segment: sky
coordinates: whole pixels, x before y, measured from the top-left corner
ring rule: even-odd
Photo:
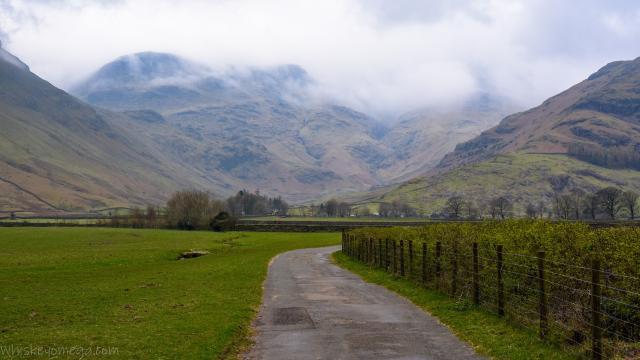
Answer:
[[[640,0],[274,0],[93,0],[0,0],[0,38],[4,47],[27,63],[35,73],[63,89],[68,89],[108,62],[122,55],[144,51],[170,52],[213,67],[236,66],[268,66],[280,64],[299,64],[318,82],[321,93],[345,104],[379,117],[392,118],[409,111],[431,106],[455,106],[481,91],[508,98],[524,107],[532,106],[582,80],[610,61],[635,59],[640,56]]]

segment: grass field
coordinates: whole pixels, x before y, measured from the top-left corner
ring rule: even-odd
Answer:
[[[261,300],[261,285],[266,275],[268,261],[278,253],[296,248],[325,246],[339,243],[339,234],[315,233],[224,233],[90,228],[0,228],[0,352],[0,358],[8,358],[7,349],[59,348],[68,350],[79,347],[87,352],[99,349],[115,350],[106,358],[123,359],[209,359],[229,356],[246,342],[250,323]],[[177,260],[179,253],[190,249],[207,250],[210,255],[186,260]],[[79,358],[63,353],[59,358]]]
[[[416,286],[414,282],[401,278],[396,277],[383,270],[377,269],[353,260],[341,252],[336,252],[333,258],[337,264],[359,275],[366,281],[381,285],[409,299],[415,304],[436,317],[461,338],[469,342],[480,353],[493,359],[516,360],[541,359],[579,359],[579,356],[566,352],[551,344],[547,344],[539,340],[535,332],[522,328],[515,327],[506,322],[502,318],[482,310],[465,301],[459,301],[443,294]]]
[[[241,218],[241,220],[254,221],[266,221],[289,222],[386,222],[384,223],[396,222],[400,223],[407,222],[429,222],[430,219],[413,217],[411,218],[392,218],[370,217],[310,217],[296,216],[286,217],[264,216],[262,217],[249,217]]]

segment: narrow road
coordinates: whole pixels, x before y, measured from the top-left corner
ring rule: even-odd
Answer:
[[[332,264],[330,258],[332,252],[337,251],[339,247],[297,250],[278,255],[270,266],[265,288],[263,302],[256,323],[256,344],[246,358],[275,360],[318,359],[480,359],[469,346],[458,339],[445,327],[436,320],[408,301],[382,287],[364,282],[361,278]]]

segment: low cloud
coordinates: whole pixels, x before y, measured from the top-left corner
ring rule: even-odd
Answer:
[[[480,90],[511,98],[525,106],[531,106],[583,79],[609,61],[640,57],[640,4],[634,0],[585,0],[578,2],[571,0],[395,0],[269,0],[195,0],[176,2],[167,0],[69,1],[0,0],[0,40],[5,33],[5,46],[28,64],[34,72],[66,89],[105,63],[125,54],[146,51],[171,52],[213,67],[238,66],[268,66],[293,62],[304,67],[319,84],[318,93],[379,117],[391,118],[416,108],[457,103]]]

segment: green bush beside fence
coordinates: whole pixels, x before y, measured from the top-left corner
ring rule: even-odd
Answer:
[[[594,359],[615,357],[640,358],[640,228],[626,227],[595,229],[589,225],[577,223],[555,223],[543,221],[504,221],[500,222],[437,224],[414,228],[360,228],[343,233],[343,249],[347,255],[413,280],[418,284],[447,293],[456,298],[473,303],[506,318],[516,324],[536,329],[542,339],[560,343],[583,351]]]

